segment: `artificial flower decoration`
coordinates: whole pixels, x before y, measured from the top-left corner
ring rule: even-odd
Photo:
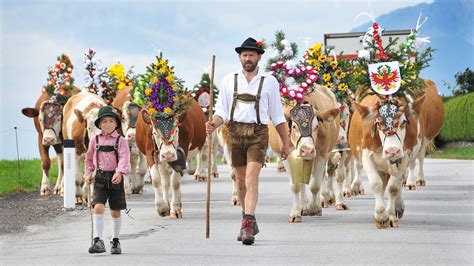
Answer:
[[[391,136],[395,134],[399,125],[401,117],[403,113],[400,102],[397,98],[388,97],[384,97],[377,102],[374,108],[375,118],[374,124],[372,126],[372,136],[375,136],[376,131],[377,127],[386,136]]]
[[[317,71],[311,66],[306,66],[300,63],[296,63],[294,60],[296,57],[297,51],[297,47],[296,43],[291,43],[285,38],[285,34],[281,31],[275,33],[275,41],[271,46],[279,53],[273,58],[269,59],[267,66],[267,70],[278,80],[280,88],[280,94],[283,100],[287,103],[290,101],[295,100],[298,102],[303,102],[305,96],[311,88],[311,85],[318,80],[319,76]]]
[[[99,90],[101,93],[101,97],[110,105],[115,97],[115,91],[111,89],[109,85],[110,81],[110,77],[108,73],[107,68],[104,68],[101,61],[95,58],[96,51],[89,49],[84,53],[83,58],[86,72],[85,73],[85,88],[89,93],[99,94]]]
[[[260,40],[262,41],[257,41],[256,44],[258,47],[265,50],[266,49],[266,45],[264,40]]]
[[[134,74],[133,71],[134,66],[131,66],[129,70],[126,73],[124,66],[119,61],[115,64],[110,66],[109,69],[109,74],[111,78],[110,85],[110,87],[115,91],[117,91],[126,87],[129,87],[133,85]]]
[[[191,94],[201,107],[206,115],[208,115],[208,109],[210,105],[211,100],[210,89],[210,78],[208,73],[204,73],[201,78],[201,79],[200,83],[196,84],[191,92]],[[218,92],[218,89],[214,83],[213,85],[213,101],[214,103],[217,98]]]
[[[53,99],[57,101],[59,104],[64,105],[71,95],[71,91],[73,88],[74,79],[73,79],[71,74],[73,69],[73,66],[68,55],[63,54],[57,57],[57,61],[54,67],[48,67],[48,74],[47,85],[43,87],[42,92],[51,95]]]

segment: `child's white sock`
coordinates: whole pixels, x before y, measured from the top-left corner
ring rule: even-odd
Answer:
[[[112,217],[112,239],[115,238],[119,238],[120,231],[121,227],[121,216],[117,218]]]
[[[94,238],[99,237],[99,239],[102,239],[103,229],[103,214],[93,214],[94,228]]]

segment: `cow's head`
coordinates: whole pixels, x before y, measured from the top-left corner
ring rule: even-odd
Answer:
[[[84,126],[84,137],[83,135],[85,142],[83,143],[88,143],[88,140],[94,137],[98,134],[100,133],[100,129],[96,127],[94,123],[98,116],[99,109],[103,107],[95,103],[91,103],[84,111],[81,111],[77,109],[74,109],[74,112],[77,117],[78,121]]]
[[[62,142],[62,137],[61,133],[63,116],[63,105],[51,100],[48,100],[43,102],[40,106],[39,113],[38,117],[43,136],[42,141],[42,145],[53,145],[58,144]]]
[[[153,140],[155,144],[156,148],[158,152],[158,160],[162,162],[172,162],[177,160],[178,135],[179,135],[178,121],[177,117],[174,116],[154,118],[152,119],[148,113],[144,110],[142,113],[142,117],[145,123],[149,124],[152,130]]]
[[[141,109],[140,106],[134,103],[126,100],[122,107],[122,130],[124,134],[125,138],[129,143],[129,145],[133,144],[135,143],[136,125],[138,117],[139,114]]]
[[[382,145],[383,158],[386,158],[392,164],[399,163],[404,156],[404,148],[405,140],[408,134],[412,137],[416,137],[416,132],[414,135],[412,131],[416,131],[417,127],[417,118],[420,112],[425,99],[424,95],[411,103],[407,104],[403,103],[397,98],[387,98],[379,99],[373,107],[367,107],[354,103],[354,106],[361,115],[365,122],[370,124],[372,137],[378,136]]]
[[[295,106],[290,112],[290,119],[289,123],[290,127],[290,139],[293,145],[298,152],[299,156],[306,160],[310,160],[316,158],[316,144],[318,132],[318,128],[321,123],[333,121],[339,113],[339,109],[337,108],[331,109],[323,112],[315,110],[310,104],[304,103]]]

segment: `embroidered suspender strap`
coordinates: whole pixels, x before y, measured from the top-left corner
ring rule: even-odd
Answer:
[[[121,136],[119,135],[116,140],[116,142],[114,146],[115,153],[116,157],[116,163],[118,167],[119,160],[118,155],[119,141]]]
[[[236,106],[238,94],[238,73],[235,73],[234,76],[234,87],[233,100],[230,115],[230,120],[231,124],[233,122],[233,118],[234,112]]]
[[[96,138],[96,170],[99,170],[99,148],[100,150],[99,141],[99,136],[97,133]]]
[[[257,124],[260,125],[261,125],[261,123],[259,111],[259,104],[261,95],[262,87],[263,89],[264,76],[262,76],[259,85],[257,95],[256,94],[255,108],[257,116]]]

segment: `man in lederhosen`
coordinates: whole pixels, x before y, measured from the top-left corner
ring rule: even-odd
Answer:
[[[258,64],[264,51],[261,47],[261,43],[252,38],[247,38],[240,47],[235,48],[242,65],[242,69],[225,77],[220,88],[214,115],[211,122],[206,122],[206,130],[209,134],[225,122],[229,130],[229,138],[228,143],[231,149],[232,164],[234,168],[239,189],[239,198],[242,209],[243,217],[242,224],[238,240],[247,245],[254,244],[254,236],[259,232],[255,217],[255,212],[258,195],[258,182],[261,169],[264,163],[268,144],[268,124],[270,120],[275,126],[282,141],[281,156],[285,160],[289,153],[288,129],[284,115],[279,92],[279,85],[276,78],[259,68]]]

